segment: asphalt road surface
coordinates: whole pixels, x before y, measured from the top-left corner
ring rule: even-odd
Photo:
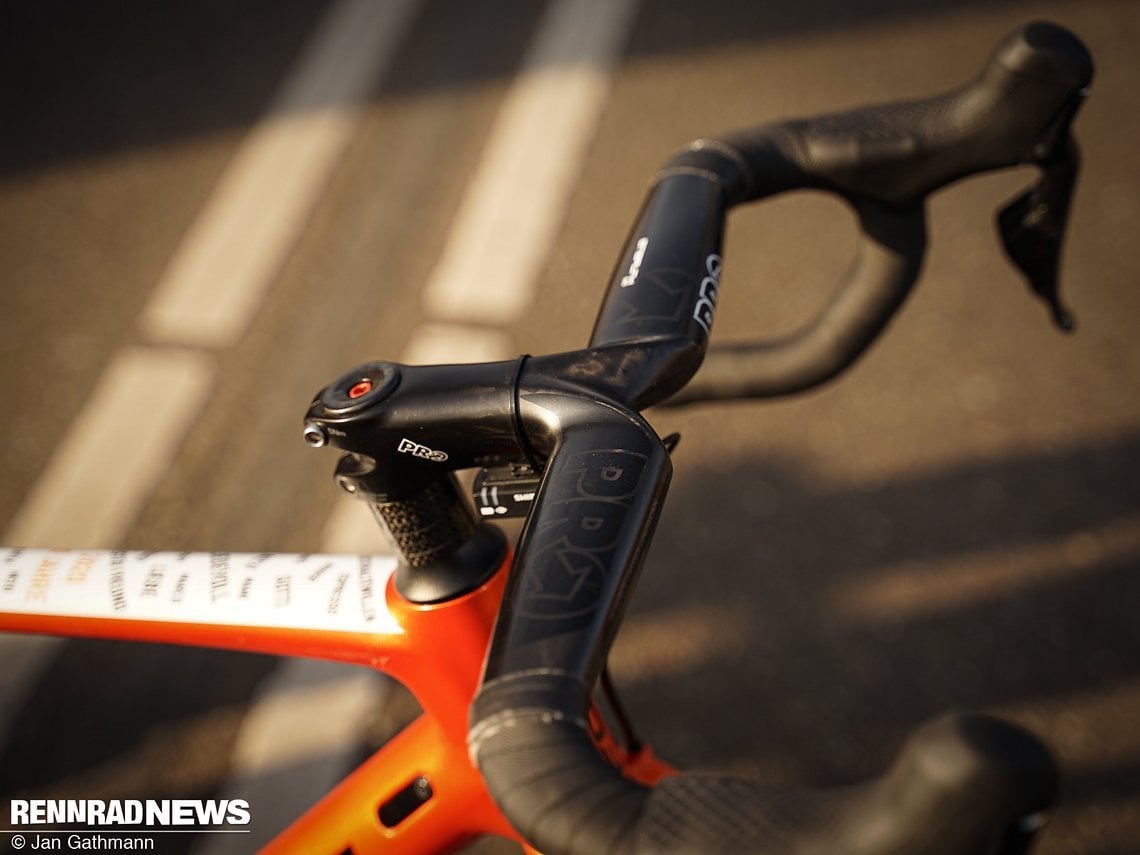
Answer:
[[[838,383],[787,401],[650,413],[659,432],[682,432],[666,511],[611,664],[637,726],[663,756],[682,767],[738,770],[786,787],[843,784],[880,770],[913,727],[949,708],[987,709],[1033,728],[1055,748],[1065,774],[1061,805],[1037,852],[1118,855],[1140,851],[1140,161],[1138,150],[1140,6],[1130,0],[984,2],[644,0],[607,25],[614,59],[594,58],[601,85],[572,127],[551,124],[546,140],[506,159],[530,170],[557,149],[571,175],[565,195],[549,192],[550,237],[500,255],[527,275],[510,295],[497,290],[513,271],[473,265],[476,306],[431,294],[507,108],[549,23],[543,3],[427,0],[388,4],[376,36],[384,61],[358,69],[358,88],[342,102],[280,95],[338,7],[305,2],[75,4],[49,1],[8,7],[0,40],[0,261],[1,533],[10,545],[312,552],[329,543],[341,507],[330,477],[333,456],[305,448],[299,426],[313,392],[359,361],[418,353],[537,353],[576,348],[586,341],[601,293],[653,170],[686,140],[772,119],[937,92],[970,78],[1000,36],[1025,20],[1048,17],[1076,30],[1096,55],[1098,75],[1076,124],[1084,159],[1064,261],[1063,290],[1080,323],[1074,336],[1059,334],[1000,253],[992,214],[1034,177],[1029,170],[969,179],[930,200],[930,248],[923,281],[886,336]],[[252,700],[283,668],[277,660],[250,655],[84,640],[35,649],[1,638],[8,666],[0,703],[0,799],[208,797],[233,785],[232,755]],[[728,222],[717,338],[771,337],[795,328],[825,298],[855,247],[854,218],[834,200],[803,194],[740,211]],[[163,322],[155,297],[207,221],[229,223],[240,250],[204,278],[239,277],[263,225],[276,251],[244,308],[190,331]],[[281,140],[313,139],[307,170],[278,169],[264,192],[302,184],[288,200],[223,214],[213,208],[240,162],[266,162],[249,141],[284,118],[297,123]],[[135,358],[157,369],[114,410],[97,465],[62,457],[115,372]],[[358,736],[373,741],[405,716],[406,697],[392,689]],[[88,469],[103,475],[52,506],[51,484]],[[179,837],[164,852],[202,843]]]

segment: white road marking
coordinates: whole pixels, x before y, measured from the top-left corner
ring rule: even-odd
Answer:
[[[343,0],[328,17],[267,119],[251,132],[177,252],[141,318],[143,333],[153,341],[216,348],[232,345],[246,329],[358,124],[359,104],[401,40],[419,0]],[[481,167],[459,215],[442,262],[425,294],[431,317],[508,324],[522,315],[555,235],[608,92],[609,75],[634,17],[637,0],[554,0],[493,131]],[[6,538],[12,545],[116,546],[210,388],[213,360],[205,354],[179,350],[128,348],[115,361]],[[384,685],[378,675],[338,664],[288,661],[265,683],[263,700],[251,707],[236,746],[234,775],[225,788],[292,818],[338,779],[356,747],[362,715],[380,705]],[[407,362],[481,361],[509,356],[506,336],[498,330],[430,324],[409,345]],[[334,549],[349,529],[331,519],[325,546]],[[325,686],[306,703],[297,686],[316,682]],[[200,851],[220,853],[225,840],[216,836]],[[315,734],[335,719],[335,733]],[[144,413],[147,430],[134,433]]]
[[[0,661],[4,661],[4,666],[0,671],[0,744],[6,744],[11,729],[27,701],[27,697],[38,676],[48,667],[62,645],[61,639],[50,637],[0,633]]]
[[[173,257],[140,320],[145,334],[155,340],[219,348],[233,344],[246,330],[357,128],[368,96],[398,48],[421,0],[341,0],[325,17],[312,41],[285,81],[267,116],[248,134]]]
[[[533,299],[534,288],[564,216],[572,190],[608,96],[610,78],[635,17],[638,0],[558,0],[549,6],[520,72],[509,90],[470,186],[462,202],[444,252],[424,291],[428,313],[437,319],[505,325],[520,319]]]
[[[366,98],[398,48],[421,4],[420,0],[341,0],[326,16],[282,86],[265,118],[249,132],[213,193],[175,253],[141,317],[143,335],[156,344],[178,343],[213,349],[232,345],[248,326],[358,126]],[[214,357],[204,351],[132,347],[119,352],[4,537],[7,546],[117,547],[212,387]],[[321,714],[307,716],[305,725],[274,723],[274,712],[283,706],[267,694],[264,708],[255,705],[243,732],[233,789],[274,787],[274,795],[265,798],[295,815],[339,778],[358,742],[360,715],[351,711],[376,708],[379,676],[336,664],[287,662],[265,687],[276,693],[313,679],[313,671],[337,676],[335,702],[320,702]],[[59,646],[56,639],[0,637],[4,651],[19,652],[21,665],[0,686],[0,735],[25,700],[37,674]],[[263,774],[296,754],[274,761],[270,753],[250,746],[267,744],[264,730],[305,730],[312,741],[320,733],[321,758],[288,780]],[[330,708],[349,715],[329,716]]]
[[[342,493],[325,523],[322,532],[322,552],[352,554],[395,554],[395,548],[388,540],[365,502]]]
[[[1140,552],[1140,515],[1135,514],[1031,544],[1017,544],[905,562],[861,575],[856,583],[836,584],[828,595],[832,618],[857,624],[885,620],[911,620],[942,611],[975,607],[980,603],[1015,597],[1028,589],[1087,574],[1112,563],[1126,561]]]
[[[143,316],[145,331],[159,343],[189,342],[206,346],[228,345],[245,329],[343,149],[356,131],[361,103],[402,40],[420,0],[342,0],[328,14],[287,79],[267,117],[252,130],[176,253]],[[181,441],[197,403],[203,399],[212,371],[211,357],[188,350],[129,348],[122,350],[100,380],[98,388],[5,536],[9,545],[110,547],[118,544],[166,460]]]
[[[161,476],[213,385],[212,361],[195,351],[130,348],[121,351],[107,370],[4,535],[3,545],[105,548],[116,546]],[[6,740],[19,709],[23,707],[41,671],[49,665],[63,644],[59,638],[0,635],[6,678],[0,682],[0,740]]]
[[[375,711],[382,708],[388,684],[385,677],[368,669],[319,660],[287,659],[266,680],[243,721],[231,762],[231,776],[220,797],[248,800],[252,819],[249,835],[207,835],[191,850],[197,855],[242,855],[265,845],[351,771],[353,755],[360,749],[361,735]]]
[[[3,538],[5,545],[17,546],[110,548],[116,546],[162,475],[213,386],[213,361],[199,352],[177,349],[123,348],[109,366]]]
[[[407,365],[428,364],[458,364],[503,360],[513,357],[510,335],[500,330],[470,325],[447,323],[426,323],[417,328],[401,356],[401,361]]]

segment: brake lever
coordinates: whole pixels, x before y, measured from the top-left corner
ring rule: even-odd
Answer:
[[[1072,332],[1076,325],[1073,315],[1062,303],[1059,292],[1059,270],[1062,245],[1079,167],[1079,153],[1074,139],[1068,134],[1055,145],[1050,156],[1039,163],[1043,174],[1035,184],[1000,210],[997,221],[1006,254],[1025,276],[1032,291],[1049,306],[1055,325],[1064,332]]]

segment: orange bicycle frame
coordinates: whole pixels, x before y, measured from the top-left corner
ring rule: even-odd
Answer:
[[[185,645],[331,660],[374,668],[404,683],[422,707],[422,714],[360,766],[266,847],[268,853],[389,853],[413,855],[452,851],[484,833],[517,840],[525,852],[534,853],[510,826],[491,799],[467,751],[468,709],[481,675],[485,653],[510,568],[510,554],[487,582],[468,594],[434,605],[413,605],[396,591],[393,579],[394,559],[373,560],[371,569],[385,561],[375,580],[382,588],[382,603],[374,603],[375,630],[363,631],[348,620],[342,628],[303,626],[263,620],[243,622],[233,613],[211,619],[204,604],[219,593],[219,556],[197,556],[203,565],[211,560],[210,583],[198,578],[201,620],[149,615],[144,602],[138,617],[116,616],[141,603],[137,594],[147,583],[177,591],[177,572],[155,579],[156,567],[176,566],[186,555],[163,562],[160,554],[12,550],[9,554],[0,601],[0,630]],[[650,784],[672,771],[646,748],[627,749],[614,737],[599,711],[592,715],[600,751],[630,777]],[[265,556],[224,556],[230,568],[225,587],[236,611],[250,583],[239,581],[243,572],[251,579],[273,574],[242,567]],[[279,561],[305,562],[320,569],[323,556],[272,556]],[[338,601],[350,588],[342,578],[334,588]],[[90,601],[92,587],[110,606]],[[294,590],[294,597],[314,598],[312,591]],[[91,567],[107,569],[100,578],[92,578]],[[332,556],[326,564],[356,560]],[[279,581],[261,585],[267,589],[283,587]],[[305,574],[293,573],[294,585]]]

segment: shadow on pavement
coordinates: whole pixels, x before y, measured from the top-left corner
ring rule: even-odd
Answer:
[[[105,156],[248,127],[260,116],[281,78],[304,45],[327,5],[295,0],[249,2],[237,5],[219,0],[173,4],[131,0],[111,5],[46,1],[8,5],[0,37],[0,70],[6,83],[0,90],[0,113],[17,132],[0,140],[0,180],[61,162]],[[382,87],[379,98],[476,85],[514,75],[543,5],[523,0],[471,3],[464,0],[430,0],[422,5],[417,23]],[[723,4],[703,7],[697,15],[689,2],[654,3],[650,24],[637,27],[628,52],[633,59],[732,44],[759,44],[816,32],[835,32],[888,19],[927,16],[955,8],[1012,5],[1012,0],[929,0],[919,10],[909,0],[878,0],[856,4],[821,2],[802,4]]]
[[[836,485],[793,459],[754,460],[729,471],[686,468],[682,444],[667,509],[614,656],[615,672],[633,717],[661,754],[684,768],[714,767],[756,774],[781,787],[846,783],[881,770],[910,729],[949,708],[982,708],[1010,716],[1040,733],[1056,749],[1065,771],[1064,804],[1041,852],[1064,852],[1071,840],[1100,855],[1125,850],[1087,847],[1098,838],[1086,826],[1101,814],[1112,816],[1106,844],[1138,838],[1140,679],[1140,482],[1140,434],[1128,434],[1105,443],[966,463],[875,483]],[[211,652],[128,646],[110,641],[69,644],[37,689],[49,701],[29,704],[2,759],[6,792],[105,797],[97,782],[106,774],[133,791],[204,797],[217,770],[194,770],[195,739],[232,738],[240,721],[239,705],[273,660],[227,654],[227,669],[215,671]],[[164,781],[140,780],[129,769],[157,744],[167,752],[177,742],[189,766]],[[143,733],[116,725],[137,720],[104,687],[125,678],[138,685],[122,697],[148,696],[149,716]],[[103,698],[95,709],[82,706],[87,692]]]
[[[680,765],[741,769],[785,786],[839,784],[879,771],[911,728],[949,708],[981,708],[1008,715],[1040,733],[1056,749],[1065,772],[1064,804],[1047,851],[1060,852],[1092,804],[1130,805],[1126,828],[1115,818],[1112,841],[1140,840],[1137,817],[1140,699],[1140,486],[1140,434],[1129,434],[1103,444],[977,461],[873,484],[834,485],[794,460],[752,461],[730,472],[686,469],[682,442],[673,488],[613,662],[631,712],[660,753]],[[685,668],[673,669],[665,655],[635,650],[642,638],[680,650]],[[669,627],[664,635],[651,632],[655,623]]]

